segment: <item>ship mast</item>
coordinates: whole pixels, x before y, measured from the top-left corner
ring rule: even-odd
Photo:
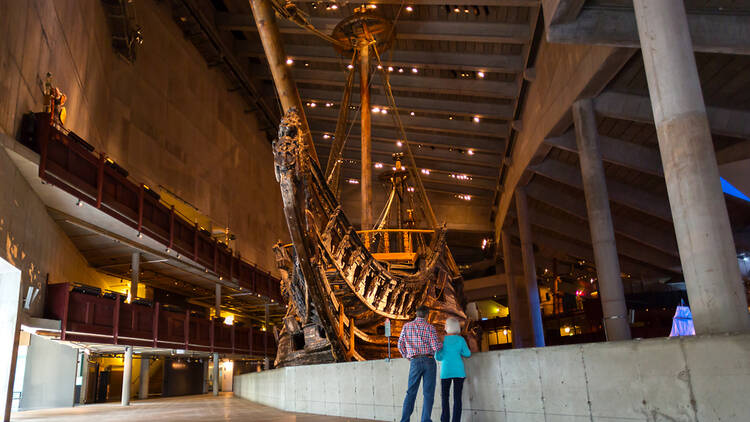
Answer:
[[[358,45],[359,51],[360,91],[361,107],[360,111],[361,135],[361,226],[362,230],[368,230],[372,228],[373,219],[372,204],[372,162],[371,151],[372,147],[371,142],[371,117],[369,71],[370,66],[369,57],[370,42],[365,38],[361,38]]]

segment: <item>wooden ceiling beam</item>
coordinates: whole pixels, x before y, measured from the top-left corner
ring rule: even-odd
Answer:
[[[620,47],[641,48],[634,11],[630,9],[601,9],[592,8],[582,10],[574,21],[547,24],[547,40],[552,43],[583,44]],[[726,13],[704,14],[689,13],[687,17],[694,51],[743,55],[750,55],[750,27],[747,15]]]
[[[642,123],[653,124],[653,113],[650,99],[646,96],[609,91],[605,91],[595,98],[594,105],[597,115],[623,120],[628,120]],[[706,109],[708,116],[711,131],[716,134],[736,138],[750,139],[750,111],[745,110],[720,108],[707,106]]]
[[[492,23],[480,22],[437,21],[422,21],[398,20],[395,31],[397,39],[433,41],[476,42],[522,44],[528,43],[531,37],[530,29],[527,24]],[[234,14],[220,11],[216,16],[216,26],[222,30],[234,30],[256,32],[257,30],[251,14]],[[306,36],[317,36],[311,32],[287,20],[281,19],[277,21],[281,34],[290,34]],[[310,21],[317,29],[330,34],[341,19],[337,18],[310,17]]]
[[[469,102],[418,97],[400,96],[396,98],[398,108],[404,112],[414,112],[418,114],[427,114],[453,116],[464,116],[469,117],[478,116],[483,119],[509,120],[513,118],[512,104],[497,104],[475,101]],[[324,103],[328,102],[338,105],[341,99],[341,93],[337,90],[318,89],[298,87],[304,102],[315,101]],[[382,105],[388,104],[387,98],[383,95],[371,95],[371,104]],[[352,93],[351,104],[358,104],[360,101],[358,93]]]
[[[416,68],[420,71],[427,69],[477,72],[514,73],[519,73],[523,71],[523,58],[519,55],[483,54],[471,54],[456,52],[428,51],[420,50],[416,51],[394,50],[382,55],[381,59],[383,66],[392,66],[398,68],[403,68],[407,72],[411,72],[411,68]],[[287,56],[297,62],[346,63],[351,63],[351,56],[342,56],[331,45],[314,45],[284,44],[285,52]],[[235,42],[234,53],[237,57],[250,57],[265,58],[265,53],[259,42],[253,39]]]
[[[410,116],[401,116],[402,123],[406,131],[419,130],[425,130],[458,135],[466,135],[487,138],[496,138],[503,139],[507,138],[509,128],[507,124],[468,121],[461,119],[438,118],[434,117]],[[338,111],[332,107],[325,107],[320,106],[309,107],[304,111],[309,120],[321,120],[338,121]],[[372,113],[372,126],[396,127],[392,114]],[[356,114],[350,121],[358,122],[360,117]]]
[[[471,137],[464,137],[447,134],[437,134],[409,131],[407,135],[409,141],[416,150],[420,144],[427,148],[431,146],[441,146],[451,148],[476,148],[477,150],[497,153],[501,153],[505,145],[505,140]],[[375,126],[372,129],[372,139],[395,143],[402,137],[400,133],[395,127]],[[332,134],[335,132],[335,122],[328,120],[311,120],[310,124],[312,132],[326,132]],[[349,135],[349,141],[360,138],[360,133],[359,128],[353,128]]]
[[[505,82],[481,80],[474,80],[428,77],[420,75],[392,74],[389,78],[392,89],[396,91],[404,91],[430,94],[453,95],[483,98],[514,99],[518,93],[518,82]],[[346,83],[346,72],[341,71],[313,70],[296,68],[292,71],[295,82],[339,87],[343,88]],[[261,79],[271,80],[271,76],[267,66],[251,65],[251,72]],[[382,87],[382,75],[376,73],[373,78],[372,87]],[[358,87],[358,82],[354,88]]]

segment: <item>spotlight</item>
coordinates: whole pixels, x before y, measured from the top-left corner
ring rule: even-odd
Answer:
[[[381,114],[388,114],[388,113],[387,109],[384,108],[380,110]]]
[[[457,7],[452,10],[456,13],[460,13],[460,9]]]
[[[397,147],[402,147],[403,145],[402,141],[398,140],[400,141],[396,141],[398,142],[396,143]]]
[[[475,116],[474,115],[473,120],[475,123],[479,123],[480,122],[480,118],[479,116]]]
[[[410,116],[415,116],[415,112],[411,111],[413,112],[410,112]]]
[[[286,60],[286,64],[289,65],[293,64],[294,60],[293,62],[293,59],[289,58]]]
[[[467,151],[468,155],[474,155],[474,153],[473,149],[468,149]]]
[[[328,134],[324,134],[323,137],[323,139],[329,139],[330,137],[330,135]]]
[[[330,6],[332,10],[337,10],[338,8],[339,7],[335,4],[334,4]]]
[[[485,73],[481,71],[480,71],[476,73],[479,78],[483,78],[485,77]]]
[[[351,64],[349,64],[348,66],[347,64],[347,69],[351,70],[352,69],[355,67]]]
[[[311,102],[310,105],[311,108],[315,108],[316,107],[316,103],[315,102]]]
[[[399,68],[398,71],[399,73],[403,73],[404,71],[404,69],[403,68]]]
[[[334,105],[331,103],[326,103],[325,106],[327,107],[331,107]]]
[[[404,9],[408,12],[412,12],[413,11],[413,7],[412,6],[408,6]]]
[[[418,74],[418,70],[417,68],[413,68],[411,69],[412,73],[416,74],[417,72]]]
[[[382,65],[378,65],[377,68],[377,69],[382,70],[383,69]]]
[[[376,113],[380,112],[380,108],[378,107],[373,107],[372,110],[372,112]]]
[[[375,162],[374,167],[379,169],[383,167],[383,164],[379,162],[377,163],[376,164]]]
[[[424,168],[422,169],[421,170],[422,174],[426,175],[430,175],[430,170],[425,168]]]
[[[390,72],[393,72],[394,68],[391,66],[390,66],[386,69]]]

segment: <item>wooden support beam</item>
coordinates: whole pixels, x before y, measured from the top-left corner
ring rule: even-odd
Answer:
[[[608,137],[599,135],[599,146],[603,161],[658,176],[663,177],[663,171],[660,157],[658,149],[654,149]],[[575,133],[571,131],[557,137],[549,138],[545,139],[545,144],[570,152],[578,154],[578,149],[576,144]]]
[[[611,201],[618,203],[661,219],[665,221],[671,222],[672,218],[669,203],[666,198],[649,193],[632,186],[612,180],[607,180],[607,184]],[[583,190],[580,172],[576,167],[554,160],[549,159],[539,164],[529,167],[529,170],[537,174],[556,181]]]
[[[598,115],[618,119],[650,124],[654,123],[650,97],[611,91],[606,91],[599,95],[594,102],[595,110]],[[706,109],[709,121],[711,132],[720,135],[739,138],[750,138],[750,111],[746,110],[721,108],[707,106]]]
[[[397,22],[395,30],[398,39],[434,41],[475,42],[491,43],[524,44],[528,43],[531,37],[531,32],[528,25],[522,24],[446,21],[430,21],[408,20],[404,19]],[[245,14],[235,14],[218,12],[216,16],[216,26],[222,30],[257,31],[252,16]],[[291,34],[315,37],[313,33],[287,20],[278,20],[279,31],[283,34]],[[310,17],[310,21],[317,29],[330,34],[341,19],[335,18]]]
[[[639,37],[634,13],[632,9],[606,9],[591,8],[582,10],[576,20],[548,25],[547,40],[554,43],[579,44],[635,48],[640,48]],[[750,55],[750,27],[747,23],[748,17],[742,13],[717,13],[713,14],[688,14],[688,23],[694,51],[743,55]]]

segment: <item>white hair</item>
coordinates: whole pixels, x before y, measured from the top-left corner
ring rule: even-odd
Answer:
[[[456,334],[460,333],[461,327],[460,328],[460,323],[458,319],[451,317],[446,320],[445,325],[445,329],[447,334]]]

